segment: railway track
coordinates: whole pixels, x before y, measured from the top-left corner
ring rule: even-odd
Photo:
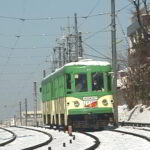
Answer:
[[[100,144],[100,140],[97,138],[99,137],[97,137],[92,134],[85,132],[81,132],[77,130],[76,132],[83,134],[90,137],[90,138],[94,139],[94,144],[91,146],[85,149],[86,150],[95,150],[97,147],[98,149],[98,147]],[[47,129],[53,129],[49,127],[48,127],[43,127]],[[63,130],[62,127],[61,129],[57,129],[57,130]],[[53,128],[55,131],[56,129],[56,128]],[[72,136],[73,136],[73,135],[72,134]]]
[[[25,127],[18,127],[16,128],[21,128],[25,129],[39,132],[45,134],[49,136],[49,139],[44,142],[41,143],[36,145],[25,148],[21,149],[24,150],[31,150],[39,148],[48,144],[52,141],[53,137],[52,139],[52,135],[46,132],[39,130]]]
[[[150,138],[144,135],[139,134],[127,131],[117,130],[108,130],[114,132],[122,133],[130,135],[144,139],[148,141],[149,142],[150,142]],[[139,129],[141,130],[150,131],[150,130],[144,129]]]
[[[23,148],[20,150],[31,150],[39,148],[48,144],[52,141],[52,135],[46,132],[39,130],[31,128],[23,127],[17,127],[15,128],[19,128],[27,130],[30,130],[42,133],[48,136],[49,137],[48,140],[47,140],[43,142],[29,147]],[[14,132],[4,128],[0,128],[1,129],[2,129],[12,134],[12,138],[5,142],[1,143],[0,142],[0,146],[5,146],[9,144],[15,140],[17,141],[17,136]]]
[[[119,122],[119,125],[124,126],[128,126],[138,129],[136,130],[141,130],[150,132],[150,129],[138,128],[135,127],[150,127],[150,123],[145,123],[131,122]],[[145,136],[134,133],[130,133],[126,132],[124,133],[128,134],[140,137],[147,140],[148,141],[150,141],[150,138]],[[118,131],[116,130],[115,130],[116,132]],[[118,132],[120,132],[119,130]]]
[[[132,122],[118,122],[119,125],[124,126],[130,126],[143,127],[150,127],[150,123],[146,123]]]
[[[87,150],[95,150],[97,148],[99,148],[97,147],[101,144],[100,143],[99,139],[95,136],[89,133],[87,133],[85,132],[84,134],[94,139],[95,140],[93,145],[88,148],[84,149]]]
[[[0,146],[4,146],[14,141],[16,138],[17,137],[15,133],[7,129],[0,127],[0,129],[5,130],[5,131],[10,133],[11,135],[12,133],[12,138],[11,138],[8,140],[4,142],[0,143]]]

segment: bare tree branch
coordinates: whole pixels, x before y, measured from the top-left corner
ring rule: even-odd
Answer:
[[[142,1],[144,5],[145,10],[147,15],[149,14],[147,7],[147,0],[142,0]]]

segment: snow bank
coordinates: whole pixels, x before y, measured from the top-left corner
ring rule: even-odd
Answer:
[[[118,107],[118,111],[119,119],[117,120],[122,121],[137,122],[146,123],[150,123],[150,107],[146,107],[145,105],[139,104],[141,105],[136,105],[134,108],[129,111],[129,110],[127,105],[123,105]]]

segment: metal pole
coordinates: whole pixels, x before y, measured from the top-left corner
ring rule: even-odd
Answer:
[[[27,98],[25,98],[25,113],[26,111],[25,118],[25,124],[27,127]]]
[[[43,70],[43,78],[47,77],[46,76],[46,70]]]
[[[22,127],[22,113],[21,106],[21,102],[19,102],[20,114],[20,124]]]
[[[36,82],[34,82],[34,98],[35,106],[34,111],[34,115],[35,121],[34,119],[35,123],[35,126],[37,126],[37,93],[36,86]]]
[[[114,113],[115,125],[118,126],[118,102],[116,97],[117,81],[117,70],[116,68],[117,64],[116,60],[117,62],[116,47],[116,30],[115,15],[115,0],[111,0],[111,31],[112,47],[112,67],[114,75],[112,86],[113,93],[114,103]]]
[[[78,47],[79,51],[79,57],[83,57],[83,53],[82,40],[82,33],[80,32],[78,33],[79,43],[79,49]]]
[[[61,52],[61,47],[58,47],[59,53],[59,69],[62,65],[62,60],[61,57],[62,59]]]
[[[67,37],[67,47],[68,59],[67,57],[68,61],[68,62],[72,62],[71,51],[71,43],[70,38],[71,40],[71,36],[70,33]]]
[[[63,45],[63,65],[67,64],[66,63],[66,49]]]
[[[75,47],[76,57],[76,61],[78,61],[79,50],[78,49],[78,32],[77,19],[77,14],[76,13],[74,14],[75,18]]]
[[[16,126],[16,115],[14,115],[14,126]]]

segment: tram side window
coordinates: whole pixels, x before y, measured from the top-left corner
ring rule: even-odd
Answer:
[[[83,73],[79,73],[81,74],[75,74],[75,88],[76,92],[87,92],[88,91],[87,80],[87,74]]]
[[[66,74],[66,79],[67,85],[67,89],[71,89],[71,74]]]
[[[104,91],[104,82],[103,73],[97,72],[93,72],[92,75],[92,91]]]
[[[111,91],[112,87],[112,78],[111,74],[108,74],[108,91]]]

